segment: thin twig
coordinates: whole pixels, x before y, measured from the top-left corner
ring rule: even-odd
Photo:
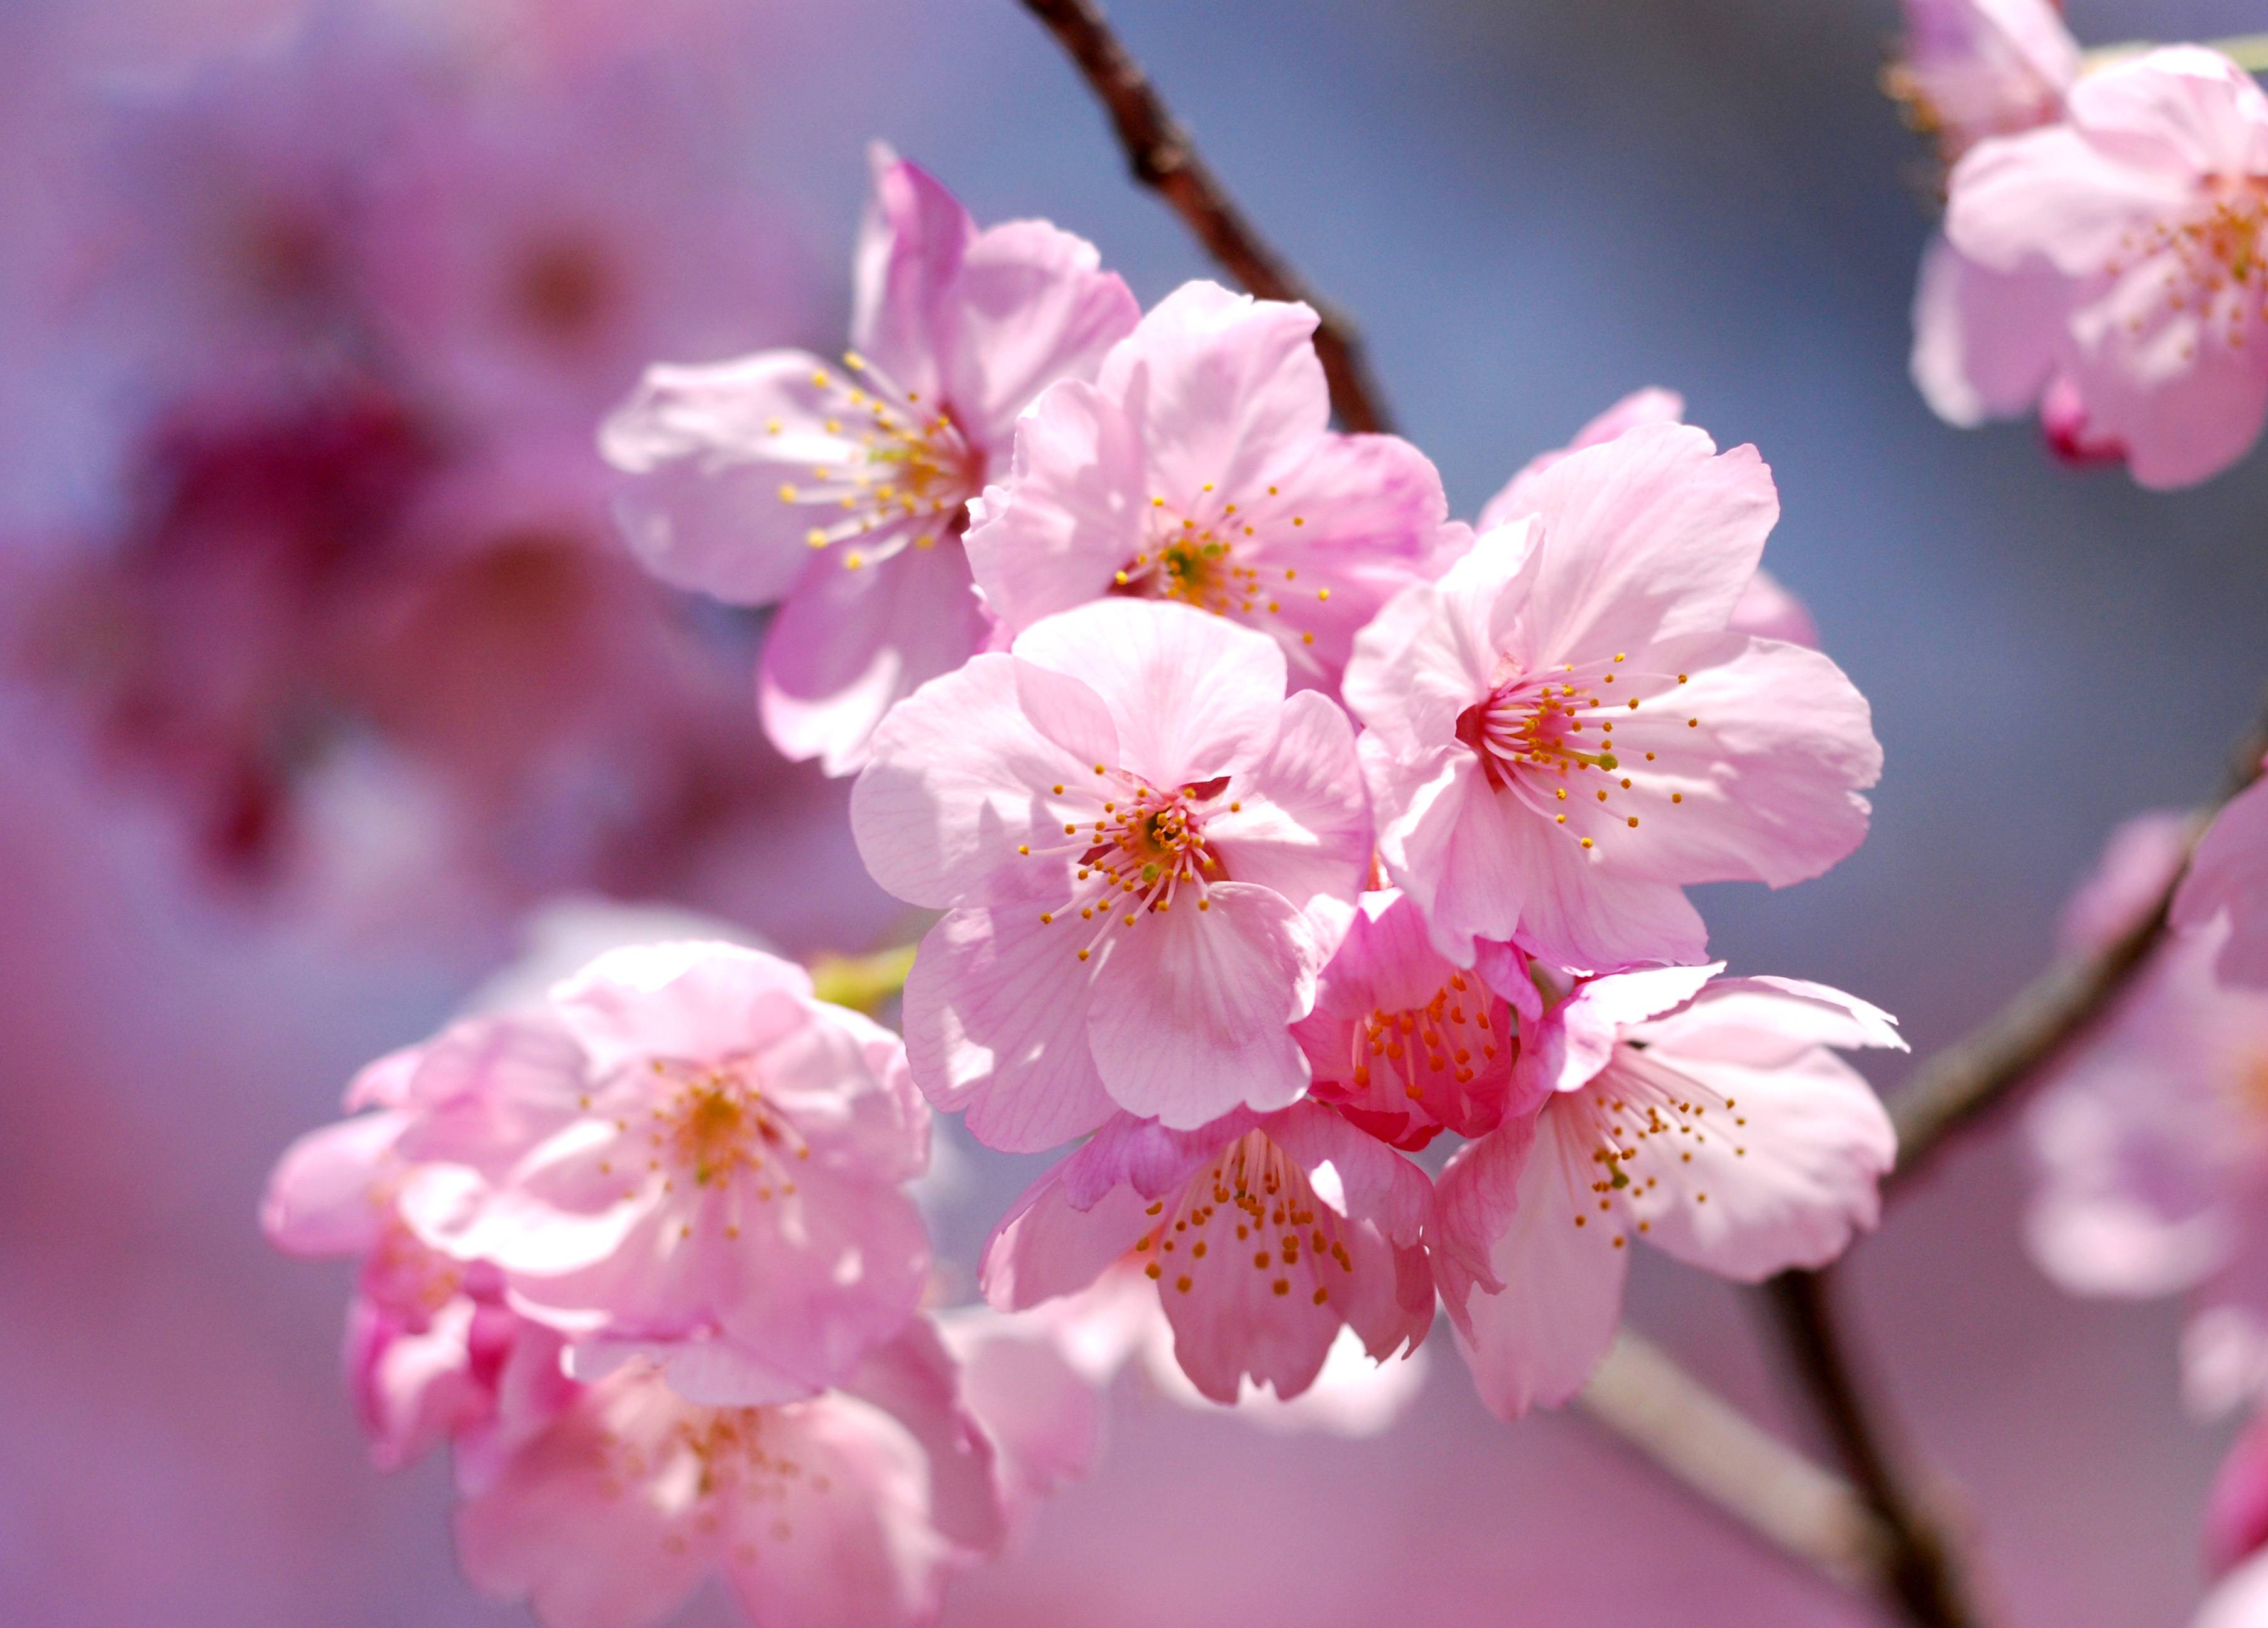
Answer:
[[[1246,290],[1265,299],[1306,302],[1321,318],[1314,341],[1339,422],[1350,432],[1381,431],[1389,428],[1388,415],[1365,363],[1358,334],[1347,319],[1309,288],[1295,269],[1263,238],[1215,176],[1093,0],[1022,0],[1027,8],[1049,29],[1079,68],[1108,114],[1135,179],[1160,194],[1218,262]]]
[[[1958,1132],[1987,1114],[2089,1029],[2145,964],[2165,934],[2177,874],[2141,920],[2101,952],[2059,961],[2027,986],[1984,1024],[1921,1066],[1890,1103],[1900,1146],[1896,1166],[1885,1184],[1886,1191],[1908,1183]],[[2191,839],[2193,842],[2222,804],[2260,776],[2263,754],[2268,752],[2268,715],[2264,715],[2235,751],[2223,787],[2192,816]]]
[[[1866,1591],[1881,1588],[1891,1542],[1882,1522],[1852,1485],[1770,1434],[1690,1375],[1658,1348],[1626,1331],[1619,1334],[1607,1359],[1580,1393],[1580,1404],[1592,1418],[1749,1532],[1847,1587]]]
[[[1853,1368],[1834,1313],[1830,1272],[1785,1272],[1766,1285],[1765,1296],[1774,1313],[1793,1368],[1860,1498],[1887,1539],[1880,1556],[1879,1586],[1883,1595],[1915,1628],[1972,1628],[1980,1620],[1954,1549],[1923,1500],[1908,1488],[1897,1467],[1879,1407],[1871,1405]]]

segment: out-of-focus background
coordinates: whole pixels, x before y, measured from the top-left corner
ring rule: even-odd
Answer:
[[[1208,268],[1124,169],[1057,49],[1012,0],[9,0],[0,6],[0,1619],[35,1624],[508,1624],[453,1573],[444,1464],[371,1471],[334,1367],[347,1272],[271,1256],[253,1221],[267,1167],[371,1054],[422,1036],[512,948],[519,913],[563,891],[680,903],[727,916],[796,953],[890,942],[904,927],[858,871],[835,786],[766,751],[749,705],[753,624],[650,587],[613,544],[590,426],[645,361],[837,341],[870,136],[930,165],[985,219],[1042,214],[1094,238],[1146,303]],[[1829,877],[1784,894],[1714,889],[1704,906],[1734,965],[1833,981],[1893,1008],[1923,1051],[1981,1016],[2043,960],[2058,904],[2115,820],[2205,789],[2268,676],[2268,458],[2176,497],[2053,465],[2026,426],[1964,436],[1933,422],[1906,381],[1907,306],[1931,194],[1921,150],[1874,89],[1896,7],[1751,0],[1122,0],[1117,21],[1258,221],[1364,325],[1393,407],[1469,514],[1521,463],[1638,385],[1673,385],[1719,440],[1762,448],[1786,504],[1768,558],[1872,700],[1889,759],[1871,841]],[[1860,1623],[1865,1614],[1697,1511],[1571,1415],[1500,1426],[1477,1405],[1444,1338],[1418,1406],[1383,1438],[1289,1437],[1122,1395],[1103,1470],[1048,1507],[1023,1552],[960,1585],[949,1619],[964,1624]],[[2006,1133],[1977,1137],[1856,1252],[1857,1322],[1921,1452],[1955,1478],[2007,1621],[2065,1628],[2183,1623],[2198,1595],[2198,1514],[2225,1434],[2184,1417],[2176,1394],[2176,1307],[2077,1303],[2050,1289],[2020,1250],[2023,1157]],[[1784,1419],[1754,1304],[1698,1274],[1641,1266],[1631,1316],[1742,1403]],[[2257,0],[2070,0],[2081,40],[2201,37],[2259,26]],[[1026,1170],[979,1158],[942,1242],[964,1260]]]

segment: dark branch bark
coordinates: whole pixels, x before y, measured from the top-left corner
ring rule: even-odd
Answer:
[[[1891,1101],[1891,1113],[1898,1133],[1899,1156],[1885,1191],[1910,1182],[1962,1129],[1988,1114],[2091,1027],[2147,960],[2165,935],[2176,876],[2139,925],[2096,955],[2060,961],[2029,985],[1984,1024],[1926,1062]],[[2192,816],[2192,843],[2223,803],[2259,777],[2264,752],[2268,752],[2268,716],[2264,716],[2235,749],[2223,788]]]
[[[1881,1594],[1916,1628],[1976,1628],[1978,1618],[1957,1555],[1924,1501],[1904,1484],[1885,1433],[1854,1372],[1833,1311],[1830,1272],[1786,1272],[1766,1285],[1766,1298],[1775,1316],[1790,1364],[1859,1498],[1879,1522],[1885,1542],[1880,1554],[1878,1584]]]
[[[1338,422],[1350,432],[1382,431],[1391,427],[1381,396],[1369,376],[1358,335],[1348,319],[1311,290],[1293,268],[1266,243],[1216,178],[1093,0],[1022,0],[1060,42],[1107,111],[1136,180],[1159,193],[1224,269],[1248,291],[1265,299],[1307,302],[1322,320],[1314,340]]]

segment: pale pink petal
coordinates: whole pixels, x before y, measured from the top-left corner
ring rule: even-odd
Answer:
[[[1412,585],[1387,604],[1355,641],[1341,690],[1351,712],[1399,759],[1406,761],[1452,742],[1460,715],[1489,694],[1498,663],[1491,632],[1495,610],[1506,590],[1527,568],[1539,534],[1534,526],[1516,524],[1484,532],[1437,583]]]
[[[1529,586],[1518,608],[1521,636],[1513,647],[1533,671],[1682,636],[1720,632],[1756,568],[1780,506],[1769,472],[1751,446],[1719,454],[1705,432],[1683,425],[1654,424],[1634,428],[1611,442],[1570,455],[1536,480],[1534,502],[1543,539]]]
[[[1985,268],[2012,274],[2043,260],[2068,277],[2095,276],[2114,260],[2133,224],[2173,215],[2189,201],[2189,177],[2179,170],[2110,163],[2083,132],[2066,124],[1981,143],[1959,161],[1949,177],[1946,236],[1957,253]],[[2124,65],[2104,70],[2098,79],[2132,70]]]
[[[2189,817],[2176,810],[2153,810],[2126,820],[2114,830],[2096,866],[2067,901],[2058,926],[2058,947],[2073,954],[2100,953],[2148,920],[2170,886],[2180,877],[2190,855]]]
[[[2043,261],[2029,262],[2014,269],[1998,269],[1968,258],[1940,236],[1926,248],[1916,290],[1910,372],[1927,404],[1946,422],[1965,429],[2021,413],[2039,399],[2064,343],[2068,302],[2067,278]]]
[[[2200,928],[2226,909],[2230,924],[2230,933],[2218,961],[2219,974],[2228,982],[2257,986],[2268,986],[2268,780],[2244,791],[2222,810],[2200,842],[2175,903],[2175,920],[2186,928]]]
[[[1822,1048],[1762,1067],[1701,1057],[1683,1048],[1654,1043],[1643,1055],[1644,1064],[1697,1082],[1730,1104],[1694,1117],[1690,1133],[1676,1137],[1675,1160],[1646,1151],[1629,1165],[1632,1184],[1624,1200],[1650,1242],[1682,1261],[1751,1282],[1789,1268],[1822,1266],[1843,1252],[1857,1232],[1871,1229],[1880,1214],[1877,1184],[1896,1159],[1896,1137],[1887,1114],[1861,1075]],[[1608,1089],[1638,1063],[1626,1052],[1600,1081]]]
[[[1759,568],[1735,604],[1728,623],[1728,631],[1762,639],[1773,640],[1816,649],[1821,644],[1816,627],[1805,605],[1768,571]]]
[[[1552,1008],[1533,1037],[1523,1034],[1521,1067],[1533,1071],[1545,1089],[1556,1092],[1572,1091],[1589,1082],[1609,1064],[1625,1030],[1688,1002],[1723,969],[1722,962],[1701,966],[1675,966],[1594,978],[1580,983],[1567,999]]]
[[[1535,1126],[1534,1144],[1519,1167],[1512,1211],[1502,1230],[1488,1245],[1489,1270],[1505,1287],[1495,1294],[1476,1287],[1465,1301],[1459,1338],[1483,1404],[1504,1419],[1516,1419],[1535,1405],[1556,1405],[1573,1397],[1604,1358],[1618,1322],[1630,1250],[1611,1218],[1596,1213],[1588,1188],[1596,1170],[1588,1146],[1570,1144],[1560,1130],[1561,1115],[1548,1106]]]
[[[1113,598],[1099,601],[1046,620],[1020,634],[1012,648],[1016,658],[1082,679],[1102,697],[1116,725],[1122,766],[1162,789],[1252,767],[1272,749],[1279,726],[1285,678],[1283,653],[1274,642],[1240,626],[1183,605]]]
[[[1629,429],[1642,424],[1683,422],[1684,400],[1679,392],[1658,387],[1645,387],[1624,397],[1581,428],[1566,446],[1544,452],[1533,458],[1483,507],[1475,526],[1482,532],[1512,522],[1535,511],[1533,497],[1535,479],[1570,453],[1613,440]]]
[[[585,1049],[593,1074],[604,1076],[630,1063],[653,1058],[704,1060],[760,1051],[807,1023],[814,992],[808,972],[799,965],[760,950],[714,941],[635,945],[607,952],[553,989],[552,1007]]]
[[[1233,777],[1227,794],[1235,804],[1208,814],[1204,832],[1227,878],[1271,889],[1303,912],[1325,899],[1351,906],[1367,873],[1372,841],[1368,807],[1356,756],[1353,731],[1344,712],[1316,691],[1290,696],[1283,704],[1280,731],[1268,759],[1247,774]]]
[[[2237,1567],[2215,1587],[2191,1623],[2191,1628],[2260,1628],[2268,1622],[2268,1556],[2259,1556]]]
[[[1463,1337],[1473,1334],[1470,1309],[1476,1293],[1497,1293],[1506,1288],[1491,1259],[1497,1243],[1509,1230],[1518,1209],[1521,1180],[1536,1140],[1541,1117],[1535,1110],[1509,1118],[1493,1132],[1458,1149],[1438,1177],[1426,1231],[1429,1258],[1445,1309]]]
[[[1134,330],[1141,317],[1138,304],[1117,275],[1102,271],[1094,245],[1044,222],[1017,220],[981,231],[967,247],[953,293],[955,332],[942,384],[966,434],[996,453],[1006,451],[1020,413],[1055,380],[1092,378],[1112,346]]]
[[[1112,947],[1094,980],[1088,1030],[1096,1068],[1112,1100],[1132,1113],[1160,1118],[1169,1127],[1191,1130],[1242,1105],[1260,1110],[1282,1107],[1305,1092],[1308,1067],[1287,1026],[1312,1008],[1316,976],[1329,951],[1295,906],[1270,889],[1231,881],[1207,889],[1202,900],[1184,891],[1170,913],[1149,913],[1130,928],[1110,929]]]
[[[814,557],[807,546],[806,571],[786,598],[769,631],[759,674],[758,703],[768,737],[792,760],[820,759],[829,775],[853,774],[866,759],[870,736],[893,706],[929,680],[959,668],[983,644],[983,621],[962,551],[948,539],[852,565],[856,554],[834,550]]]
[[[1143,550],[1147,524],[1142,450],[1120,405],[1083,381],[1065,380],[1048,389],[1016,424],[1012,469],[1005,484],[990,488],[974,505],[965,547],[975,580],[991,612],[1017,630],[1101,596],[1113,586],[1114,575]]]
[[[1094,1140],[1042,1175],[998,1224],[983,1252],[982,1283],[988,1302],[1003,1311],[1020,1311],[1057,1296],[1076,1294],[1090,1287],[1145,1234],[1159,1199],[1179,1190],[1227,1138],[1211,1131],[1192,1134],[1169,1133],[1122,1113],[1102,1126]]]
[[[967,1400],[964,1372],[940,1330],[929,1317],[917,1316],[906,1323],[897,1338],[874,1349],[839,1386],[839,1395],[878,1408],[913,1437],[926,1461],[928,1487],[924,1522],[952,1544],[973,1554],[997,1551],[1008,1534],[1008,1516],[991,1435]]]
[[[942,385],[942,358],[957,339],[957,316],[952,295],[976,229],[967,211],[940,183],[917,165],[899,159],[877,143],[869,152],[872,190],[853,260],[852,348],[880,365],[898,387],[934,400]]]
[[[764,605],[784,597],[810,563],[806,535],[815,523],[812,508],[783,500],[781,488],[811,480],[814,468],[843,466],[859,457],[858,444],[826,427],[834,411],[814,376],[825,376],[825,365],[806,352],[782,350],[700,366],[658,365],[649,370],[636,392],[600,428],[600,447],[608,460],[630,475],[616,505],[624,534],[642,561],[663,580],[737,604]]]
[[[2081,78],[2067,97],[2070,119],[2112,158],[2124,165],[2168,171],[2257,173],[2268,165],[2268,96],[2246,71],[2222,53],[2201,46],[2182,45],[2155,49]]]
[[[1318,319],[1307,306],[1254,299],[1206,282],[1192,282],[1172,293],[1145,315],[1137,329],[1107,356],[1096,383],[1124,406],[1141,429],[1156,494],[1189,507],[1207,481],[1229,495],[1256,495],[1296,466],[1295,459],[1328,425],[1329,392],[1311,341]]]
[[[302,1136],[287,1149],[270,1177],[261,1210],[261,1228],[271,1243],[294,1255],[320,1256],[361,1254],[377,1241],[392,1206],[393,1148],[409,1119],[406,1113],[380,1111],[350,1118]]]
[[[903,1021],[915,1080],[932,1104],[943,1111],[966,1111],[969,1130],[988,1146],[1010,1151],[1035,1151],[1056,1146],[1094,1128],[1114,1111],[1087,1041],[1091,975],[1062,931],[1036,930],[1026,913],[960,909],[948,913],[924,938],[906,986]]]
[[[1012,1520],[1026,1518],[1036,1504],[1093,1472],[1100,1458],[1105,1413],[1102,1393],[1067,1353],[1064,1337],[1040,1319],[1005,1316],[978,1306],[940,1316],[939,1333],[961,1365],[962,1390],[968,1406],[990,1439],[1002,1470],[1002,1494]]]

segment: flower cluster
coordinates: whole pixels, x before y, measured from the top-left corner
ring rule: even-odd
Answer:
[[[633,543],[664,576],[743,601],[788,596],[763,662],[767,727],[785,748],[858,773],[850,813],[862,857],[885,889],[941,915],[919,948],[902,1002],[913,1082],[991,1147],[1027,1152],[1079,1143],[1013,1206],[987,1246],[982,1287],[997,1308],[1023,1310],[1130,1276],[1161,1302],[1180,1368],[1204,1396],[1300,1395],[1345,1338],[1381,1361],[1418,1346],[1444,1301],[1489,1404],[1508,1416],[1571,1396],[1606,1352],[1633,1242],[1744,1280],[1830,1258],[1871,1222],[1893,1135],[1870,1090],[1830,1048],[1898,1044],[1882,1013],[1815,984],[1719,976],[1688,884],[1815,876],[1861,841],[1880,758],[1864,701],[1758,563],[1778,502],[1754,449],[1720,452],[1666,392],[1642,392],[1517,475],[1472,526],[1454,521],[1431,462],[1396,436],[1335,433],[1310,310],[1191,282],[1141,313],[1085,244],[1030,222],[980,230],[918,169],[882,158],[858,266],[856,348],[838,363],[776,352],[710,369],[659,368],[608,427],[608,450],[640,480],[627,510]],[[1463,1144],[1444,1163],[1410,1158],[1445,1133]]]
[[[372,1064],[348,1094],[352,1118],[302,1139],[276,1169],[262,1216],[271,1239],[295,1254],[353,1256],[361,1263],[346,1349],[349,1376],[378,1462],[396,1465],[444,1442],[456,1454],[459,1555],[470,1579],[493,1594],[526,1597],[556,1628],[630,1628],[664,1617],[707,1575],[721,1572],[758,1622],[911,1622],[930,1615],[951,1572],[994,1549],[1031,1494],[1083,1468],[1094,1435],[1085,1383],[1050,1345],[1023,1342],[1020,1385],[969,1383],[992,1366],[973,1355],[967,1374],[920,1308],[930,1266],[925,1233],[904,1184],[926,1165],[928,1120],[895,1037],[855,1013],[814,1000],[806,973],[763,952],[714,942],[673,942],[611,950],[525,1008],[466,1017],[433,1040]]]
[[[2206,48],[2177,45],[2089,67],[2050,0],[1908,0],[1909,48],[1892,83],[1938,136],[1950,169],[1944,234],[1926,252],[1916,300],[1913,375],[1939,415],[1962,427],[2036,408],[2051,445],[2068,458],[2124,462],[2139,484],[2163,489],[2202,481],[2244,455],[2268,413],[2268,93],[2229,58]]]

